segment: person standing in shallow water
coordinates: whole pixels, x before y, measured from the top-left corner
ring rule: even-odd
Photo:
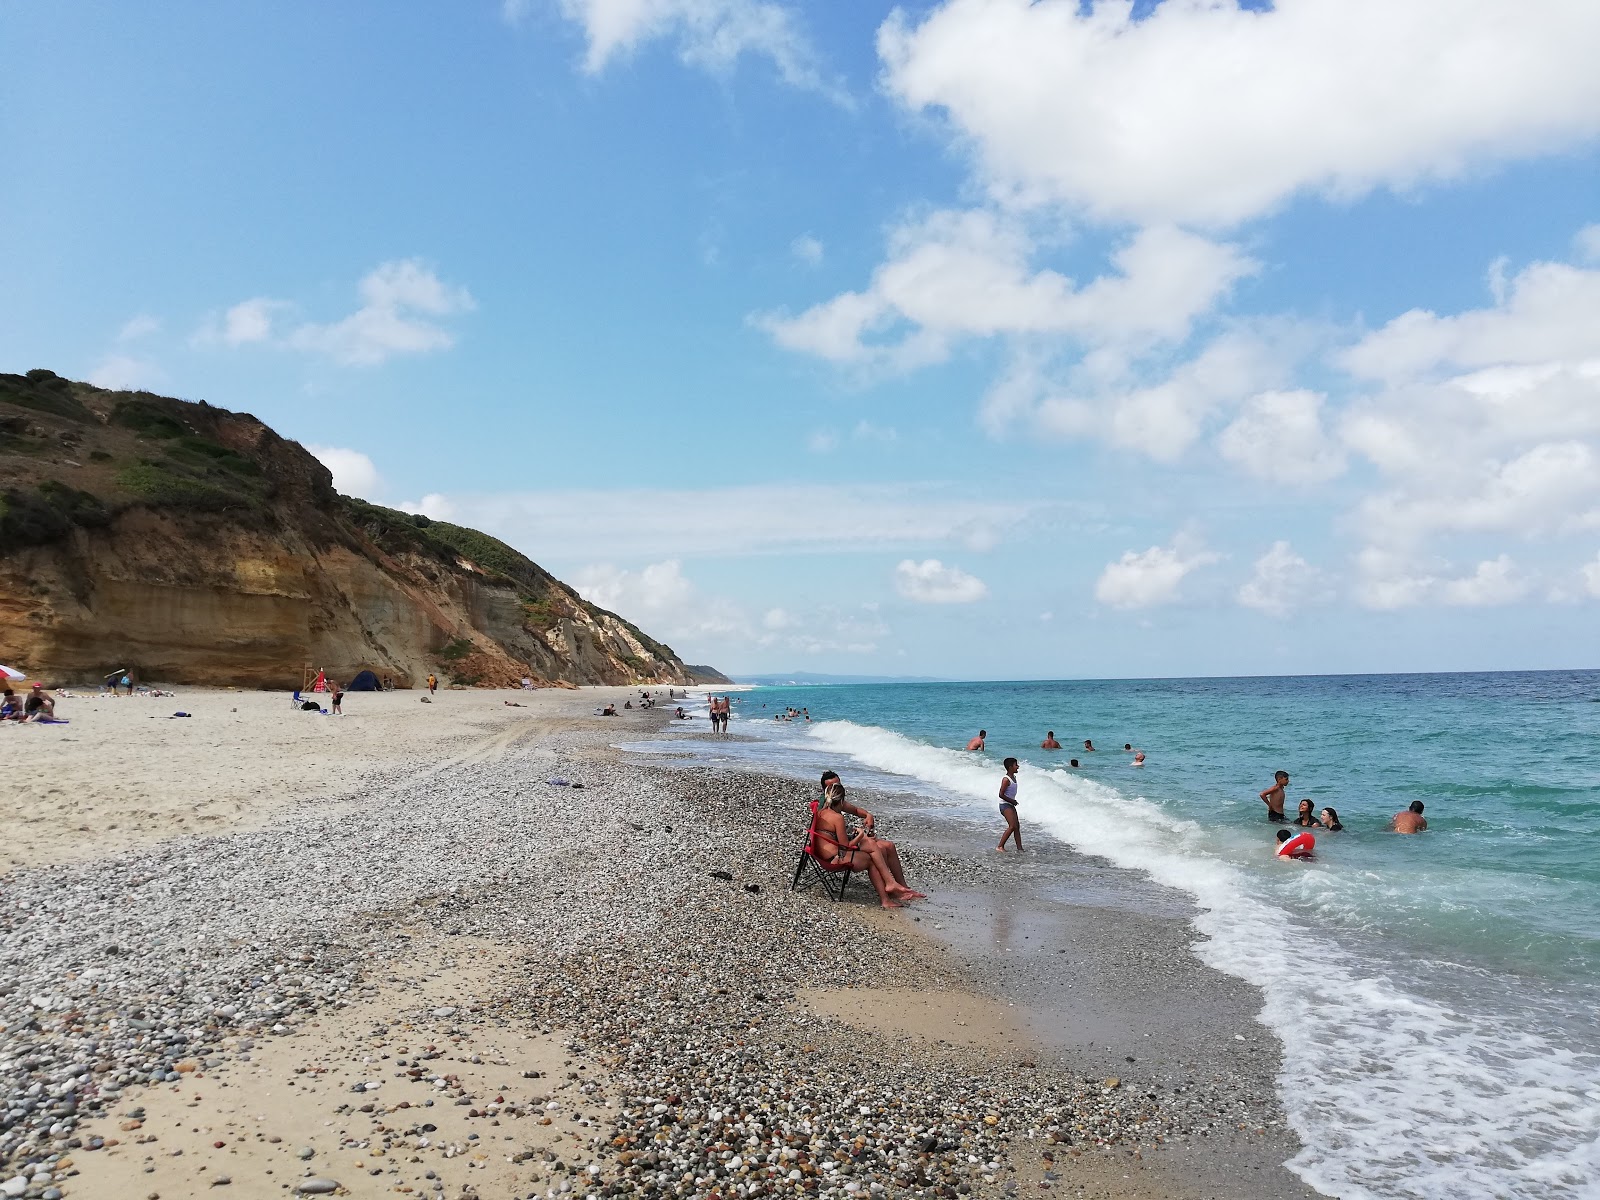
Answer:
[[[999,810],[1007,826],[997,847],[998,852],[1005,852],[1006,840],[1014,840],[1015,848],[1019,853],[1023,850],[1017,814],[1017,796],[1018,786],[1016,776],[1020,765],[1016,758],[1005,758],[1003,765],[1006,770],[998,788]]]
[[[1046,750],[1057,750],[1061,749],[1061,743],[1057,740],[1053,731],[1047,731],[1047,735],[1040,748]]]
[[[1290,776],[1286,771],[1277,770],[1274,777],[1275,781],[1273,785],[1259,794],[1261,799],[1267,806],[1267,820],[1274,822],[1283,822],[1287,819],[1284,812],[1285,790],[1290,781]]]
[[[1389,829],[1400,834],[1412,834],[1428,830],[1427,820],[1423,817],[1424,805],[1422,801],[1412,801],[1407,810],[1398,813],[1390,819]]]
[[[981,751],[985,749],[986,734],[986,730],[980,729],[978,735],[971,739],[966,747],[966,751]]]

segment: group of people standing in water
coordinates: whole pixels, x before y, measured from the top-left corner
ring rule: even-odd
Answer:
[[[1008,841],[1012,842],[1015,850],[1019,852],[1023,849],[1017,810],[1017,773],[1020,768],[1019,760],[1010,756],[1003,760],[1004,775],[1000,781],[998,792],[999,812],[1005,822],[1005,827],[996,850],[1004,853]],[[987,731],[981,728],[977,735],[969,740],[965,748],[968,752],[983,751],[986,745]],[[1129,766],[1144,767],[1146,760],[1145,752],[1134,748],[1131,743],[1125,743],[1123,751],[1132,755]],[[1040,748],[1046,750],[1059,750],[1063,747],[1052,730],[1048,730]],[[1085,753],[1097,753],[1091,739],[1084,739],[1083,746]],[[1079,758],[1071,758],[1068,765],[1074,770],[1080,767]]]

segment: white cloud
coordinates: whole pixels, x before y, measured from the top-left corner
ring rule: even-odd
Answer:
[[[137,390],[154,388],[166,380],[165,374],[156,364],[148,360],[124,354],[111,354],[90,371],[87,381],[95,386],[112,390]]]
[[[805,234],[794,239],[790,245],[791,254],[799,261],[809,266],[816,266],[823,260],[825,251],[823,243],[813,235]]]
[[[1595,223],[1580,229],[1573,239],[1574,249],[1581,260],[1589,262],[1600,262],[1600,223]]]
[[[1421,604],[1435,587],[1438,579],[1410,554],[1369,545],[1356,555],[1357,575],[1354,593],[1358,603],[1368,608],[1387,611]]]
[[[1066,439],[1097,438],[1165,463],[1177,460],[1197,441],[1211,416],[1226,405],[1281,382],[1288,369],[1283,346],[1298,341],[1293,335],[1270,341],[1252,332],[1236,330],[1217,336],[1198,353],[1150,382],[1138,384],[1119,374],[1121,366],[1112,366],[1113,379],[1094,379],[1092,371],[1080,370],[1062,384],[1031,358],[1018,356],[1009,372],[990,389],[980,411],[980,421],[995,435],[1020,422],[1042,436]]]
[[[398,355],[424,353],[452,348],[455,336],[432,319],[471,311],[476,305],[467,289],[446,284],[415,259],[386,262],[367,275],[359,285],[364,304],[348,317],[327,325],[305,324],[288,335],[291,347],[323,353],[346,365],[374,366]]]
[[[232,306],[224,315],[220,336],[222,341],[231,346],[265,342],[272,338],[275,314],[290,308],[285,302],[262,298],[253,298]]]
[[[1256,477],[1289,484],[1315,484],[1335,477],[1345,470],[1345,457],[1324,429],[1321,412],[1325,396],[1308,390],[1264,392],[1247,399],[1234,419],[1219,435],[1218,448],[1222,456]]]
[[[402,508],[484,529],[513,545],[533,548],[537,559],[593,561],[597,556],[624,559],[787,552],[792,553],[904,550],[953,546],[985,550],[1044,507],[1036,502],[980,499],[944,486],[928,484],[832,486],[779,484],[699,489],[605,489],[495,494],[432,495]]]
[[[1362,340],[1342,357],[1342,365],[1357,375],[1379,380],[1401,380],[1419,377],[1439,367],[1461,369],[1577,360],[1600,354],[1600,332],[1594,315],[1600,312],[1600,272],[1553,261],[1530,264],[1505,285],[1501,300],[1493,307],[1445,317],[1423,310],[1409,311]]]
[[[976,602],[988,596],[988,586],[980,579],[954,566],[946,566],[937,559],[929,559],[919,562],[908,559],[900,562],[895,568],[894,579],[896,590],[902,597],[919,603],[932,604],[960,604]]]
[[[628,570],[606,563],[583,567],[572,575],[573,586],[587,599],[630,620],[652,636],[666,640],[692,661],[725,660],[725,655],[778,652],[811,656],[828,653],[852,655],[874,654],[880,638],[889,632],[880,619],[866,608],[854,612],[826,606],[802,612],[771,607],[755,622],[740,605],[723,596],[708,593],[691,581],[675,558]]]
[[[1116,608],[1135,609],[1175,603],[1180,599],[1180,586],[1187,575],[1199,568],[1219,561],[1218,555],[1198,547],[1190,547],[1182,537],[1167,547],[1152,547],[1142,552],[1126,551],[1118,561],[1107,564],[1096,583],[1095,596],[1100,603]]]
[[[306,449],[327,467],[332,475],[334,488],[342,494],[369,499],[382,492],[383,481],[374,463],[366,454],[350,449],[319,445],[306,445]]]
[[[898,10],[879,32],[879,49],[889,93],[912,110],[942,109],[992,194],[1011,204],[1060,204],[1106,221],[1232,223],[1265,213],[1301,191],[1350,199],[1382,186],[1398,189],[1581,143],[1600,132],[1600,73],[1593,70],[1594,48],[1600,44],[1600,6],[1589,0],[1407,0],[1280,0],[1268,10],[1243,9],[1231,0],[1170,0],[1137,18],[1129,0],[1100,0],[1091,7],[1072,0],[946,0],[920,21]]]
[[[1239,604],[1279,618],[1287,617],[1299,608],[1323,598],[1326,586],[1322,573],[1293,551],[1289,542],[1280,539],[1256,560],[1251,578],[1240,587],[1236,596]]]
[[[295,306],[286,301],[261,296],[237,303],[225,312],[219,325],[213,318],[192,339],[198,345],[220,342],[228,346],[265,345],[320,354],[346,365],[377,366],[395,356],[433,352],[452,348],[456,338],[438,319],[471,311],[476,305],[467,289],[447,284],[418,260],[396,260],[381,264],[359,282],[361,306],[347,317],[327,324],[303,322],[284,328]]]
[[[1494,606],[1512,603],[1526,595],[1530,586],[1529,582],[1520,576],[1510,558],[1502,553],[1498,558],[1481,562],[1472,576],[1446,581],[1442,589],[1442,597],[1447,604],[1462,606]]]
[[[116,336],[118,342],[124,343],[142,339],[159,332],[162,327],[162,320],[150,314],[138,314],[127,321],[121,328]]]
[[[753,319],[782,346],[839,363],[906,371],[944,360],[957,342],[969,338],[1049,335],[1091,344],[1122,343],[1141,345],[1183,339],[1196,318],[1211,309],[1235,282],[1257,268],[1239,249],[1170,227],[1144,229],[1111,254],[1112,271],[1082,286],[1052,269],[1032,269],[1033,241],[1024,227],[994,211],[941,211],[898,228],[890,238],[890,259],[877,268],[866,291],[842,293],[793,317],[766,313]]]
[[[838,438],[836,433],[830,430],[817,430],[807,437],[807,447],[811,452],[821,454],[829,453],[836,449],[838,444]]]
[[[1584,565],[1580,571],[1585,591],[1593,598],[1600,599],[1600,555],[1597,555],[1595,561]]]
[[[616,57],[634,52],[641,44],[658,39],[673,42],[683,62],[713,71],[727,71],[745,53],[770,59],[786,83],[820,91],[844,100],[834,87],[823,80],[816,64],[816,55],[788,7],[765,0],[559,0],[563,14],[582,27],[589,42],[584,65],[589,73],[599,73]],[[526,10],[521,0],[505,0],[504,13],[514,24]]]

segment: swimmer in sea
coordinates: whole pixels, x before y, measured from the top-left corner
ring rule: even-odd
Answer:
[[[966,751],[981,751],[985,749],[986,730],[980,729],[978,735],[971,739],[966,747]]]
[[[1276,853],[1277,857],[1296,859],[1308,859],[1314,857],[1314,836],[1308,833],[1296,837],[1289,829],[1280,829],[1276,835],[1279,845]],[[1291,851],[1290,846],[1295,843],[1299,843]],[[1301,837],[1307,840],[1300,843]]]
[[[1007,839],[1014,839],[1016,849],[1019,853],[1023,850],[1017,815],[1017,782],[1016,775],[1019,768],[1018,760],[1014,758],[1006,758],[1003,763],[1005,774],[1000,782],[998,794],[1000,813],[1006,822],[1007,828],[996,849],[1004,853]]]
[[[1291,822],[1297,826],[1309,828],[1316,827],[1322,827],[1323,824],[1313,812],[1313,802],[1307,798],[1301,800],[1298,805],[1297,817]]]
[[[1146,754],[1141,750],[1135,752],[1130,765],[1134,767],[1141,767],[1145,766]]]
[[[1087,752],[1095,752],[1095,747],[1093,747],[1091,739],[1085,739],[1084,744],[1084,750]]]
[[[1125,743],[1124,748],[1124,752],[1132,752],[1133,748],[1130,743]]]
[[[1275,784],[1260,793],[1260,798],[1267,806],[1267,820],[1274,822],[1282,822],[1286,820],[1284,812],[1285,790],[1291,778],[1287,772],[1280,770],[1274,774]]]
[[[1420,801],[1412,801],[1407,810],[1396,814],[1389,822],[1389,828],[1395,832],[1403,834],[1412,834],[1424,831],[1428,828],[1427,821],[1423,818],[1424,804]]]
[[[1340,821],[1336,810],[1331,807],[1324,807],[1318,816],[1324,828],[1332,832],[1343,831],[1344,827]]]
[[[1041,744],[1041,749],[1048,750],[1057,750],[1061,749],[1061,745],[1055,736],[1054,731],[1047,731],[1046,739]]]
[[[1069,759],[1069,768],[1080,768],[1080,761],[1076,758]]]

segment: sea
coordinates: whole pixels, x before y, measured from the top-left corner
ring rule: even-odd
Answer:
[[[914,793],[949,819],[971,823],[975,846],[993,844],[1001,827],[994,799],[1005,756],[1019,758],[1020,814],[1025,838],[1052,837],[1193,897],[1199,958],[1258,987],[1265,998],[1261,1019],[1285,1045],[1279,1087],[1287,1116],[1305,1148],[1286,1165],[1323,1193],[1343,1197],[1600,1197],[1600,671],[914,684],[764,688],[735,692],[733,738],[632,745],[812,780],[830,766],[854,785]],[[1288,811],[1302,798],[1337,809],[1344,831],[1320,832],[1313,862],[1279,861],[1260,795],[1279,769],[1289,772]],[[1385,830],[1389,816],[1418,800],[1425,804],[1426,834],[1404,837]],[[962,749],[981,727],[989,733],[983,753]],[[773,720],[790,708],[809,710],[810,720]],[[1065,749],[1038,748],[1051,729]],[[1138,768],[1124,744],[1146,752]]]

